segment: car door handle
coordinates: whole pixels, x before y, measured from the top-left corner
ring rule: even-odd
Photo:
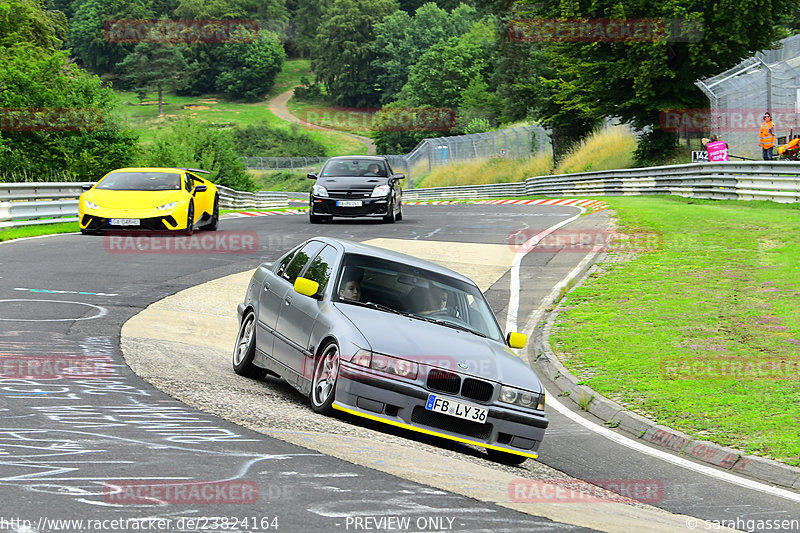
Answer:
[[[292,301],[292,297],[286,297],[285,300],[286,305],[290,305]]]
[[[270,285],[267,281],[267,283],[264,283],[264,288],[263,286],[264,291],[268,291],[270,287]]]

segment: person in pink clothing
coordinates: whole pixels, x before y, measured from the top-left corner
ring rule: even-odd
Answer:
[[[708,142],[705,145],[708,156],[710,162],[729,161],[728,150],[728,145],[723,141],[718,140],[717,135],[712,135]]]

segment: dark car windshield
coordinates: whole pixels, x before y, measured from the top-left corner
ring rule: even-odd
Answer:
[[[320,175],[324,177],[387,177],[387,170],[384,162],[380,160],[370,159],[357,159],[337,159],[328,161],[324,166]]]
[[[502,332],[492,312],[482,294],[476,286],[446,275],[413,267],[395,261],[356,254],[346,254],[343,260],[334,297],[338,301],[362,305],[377,304],[376,308],[384,307],[419,319],[465,330],[503,342]]]
[[[99,182],[95,189],[120,190],[154,191],[177,190],[181,190],[181,175],[176,173],[152,172],[116,172],[108,175]]]

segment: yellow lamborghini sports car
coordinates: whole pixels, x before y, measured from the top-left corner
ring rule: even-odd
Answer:
[[[215,184],[198,176],[199,173],[209,173],[201,170],[178,168],[124,168],[111,171],[83,193],[79,200],[79,225],[82,233],[95,233],[120,230],[144,230],[192,232],[196,228],[216,231],[219,218],[219,194]]]

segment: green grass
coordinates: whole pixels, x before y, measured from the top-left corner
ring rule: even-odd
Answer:
[[[663,239],[663,244],[628,261],[606,263],[600,272],[567,296],[551,341],[567,367],[591,388],[643,415],[694,436],[800,466],[800,312],[800,206],[765,202],[707,201],[672,198],[603,198],[617,212],[623,232],[653,231]]]
[[[270,191],[305,192],[309,192],[314,182],[307,178],[307,172],[263,172],[249,171],[253,180],[258,186],[259,190]]]
[[[459,185],[473,185],[495,183],[506,183],[523,181],[529,177],[548,174],[552,166],[552,157],[548,154],[532,157],[527,159],[499,158],[462,162],[434,168],[431,172],[415,179],[414,188],[427,187],[435,187]]]
[[[135,93],[126,91],[116,91],[117,99],[121,115],[133,129],[139,131],[141,143],[146,146],[152,142],[157,132],[183,117],[191,117],[223,127],[243,126],[266,121],[270,126],[296,131],[298,127],[281,120],[269,111],[267,100],[251,103],[227,101],[217,95],[205,95],[197,97],[163,94],[163,116],[158,116],[157,93],[148,94],[142,105]],[[341,134],[308,129],[303,129],[310,137],[324,145],[327,156],[365,154],[367,149],[362,143]],[[300,76],[310,76],[310,60],[287,60],[268,97],[272,97],[300,83]]]
[[[268,97],[273,97],[291,88],[301,84],[301,78],[304,76],[310,80],[314,77],[311,68],[311,59],[293,59],[284,61],[282,71],[277,75],[273,86],[269,93]]]
[[[310,101],[291,98],[287,104],[291,113],[295,116],[307,122],[320,126],[344,132],[372,138],[373,133],[372,128],[372,112],[355,108],[343,108],[332,105],[323,99]]]
[[[61,223],[22,227],[14,228],[8,228],[0,229],[0,241],[4,241],[21,238],[60,233],[70,233],[79,231],[79,226],[77,222],[71,222],[67,223]]]

